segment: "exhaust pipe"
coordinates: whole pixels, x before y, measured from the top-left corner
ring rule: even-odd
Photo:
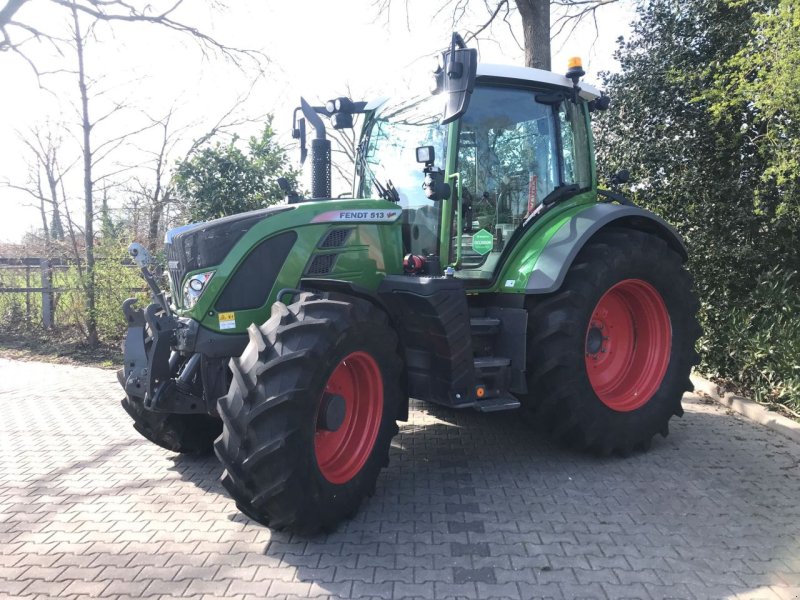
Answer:
[[[311,193],[312,199],[323,199],[331,197],[331,142],[327,138],[324,123],[318,114],[305,99],[301,97],[301,110],[306,120],[314,127],[315,135],[311,142]]]

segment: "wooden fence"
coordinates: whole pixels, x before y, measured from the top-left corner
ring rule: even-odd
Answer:
[[[41,294],[41,310],[42,324],[45,329],[53,328],[54,321],[54,295],[60,292],[73,291],[73,288],[63,288],[53,286],[53,274],[55,270],[67,269],[71,266],[60,259],[52,259],[29,257],[23,258],[0,258],[0,272],[14,271],[18,273],[24,272],[25,280],[25,287],[13,287],[4,285],[0,277],[0,294],[13,293],[25,293],[26,317],[29,321],[32,316],[32,309],[31,294]],[[39,286],[31,286],[32,273],[38,274]]]
[[[72,280],[72,286],[58,285],[59,273],[65,274],[68,269],[75,266],[75,262],[56,258],[49,259],[39,257],[5,258],[0,257],[0,298],[5,294],[25,294],[25,319],[30,323],[35,313],[41,312],[41,324],[46,329],[54,328],[57,294],[81,291]],[[137,268],[133,263],[119,264],[121,268]],[[140,292],[143,288],[129,288],[129,292]],[[20,283],[24,275],[24,286]],[[11,286],[7,283],[9,279],[13,282]],[[7,273],[12,277],[3,277]]]

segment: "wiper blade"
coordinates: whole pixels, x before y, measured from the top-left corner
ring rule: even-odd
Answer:
[[[576,184],[559,185],[542,200],[542,205],[549,206],[560,200],[572,195],[580,190],[580,187]]]
[[[526,225],[543,213],[557,202],[572,196],[582,188],[575,184],[559,185],[548,194],[538,206],[528,215],[523,224]]]
[[[389,178],[385,187],[375,178],[374,183],[380,198],[384,199],[391,202],[399,203],[400,199],[399,193]]]

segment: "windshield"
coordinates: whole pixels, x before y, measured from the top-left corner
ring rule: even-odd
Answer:
[[[430,97],[399,107],[384,107],[367,123],[359,158],[360,182],[357,197],[366,198],[377,197],[376,182],[385,188],[390,180],[397,191],[402,212],[404,251],[425,256],[438,253],[439,219],[439,209],[437,203],[427,199],[421,187],[424,179],[423,166],[416,162],[416,148],[422,146],[433,146],[435,154],[435,166],[443,169],[446,155],[447,126],[438,125],[441,114],[441,98]]]

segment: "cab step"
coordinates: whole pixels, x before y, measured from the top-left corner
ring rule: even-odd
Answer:
[[[476,376],[478,378],[485,374],[493,374],[504,367],[508,367],[511,363],[511,359],[503,357],[485,356],[474,358],[474,364]]]
[[[500,332],[501,321],[499,318],[491,317],[471,317],[470,322],[471,332],[473,336],[481,336],[496,335]]]
[[[504,357],[488,356],[474,357],[474,368],[476,385],[475,392],[475,401],[472,407],[481,412],[492,412],[520,408],[520,402],[508,391],[510,379],[511,359]]]
[[[520,407],[520,401],[511,394],[507,392],[497,397],[486,399],[475,402],[474,407],[477,411],[485,413],[516,409]]]

